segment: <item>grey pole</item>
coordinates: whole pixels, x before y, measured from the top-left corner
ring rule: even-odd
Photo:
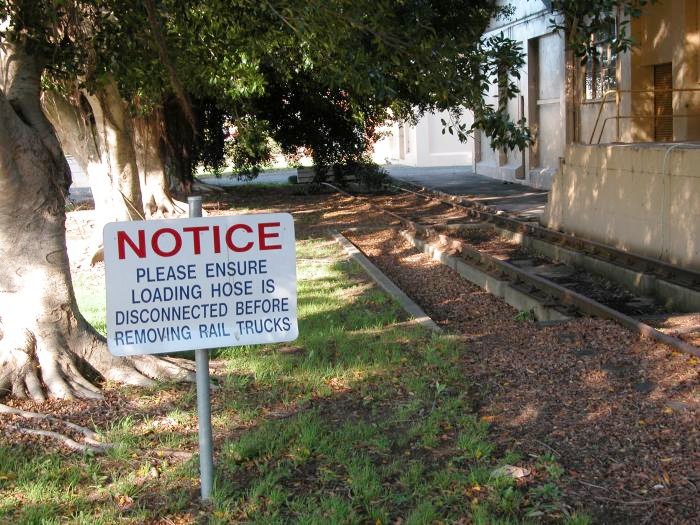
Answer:
[[[213,461],[213,445],[211,416],[209,361],[209,354],[207,349],[195,349],[196,375],[197,401],[199,436],[201,494],[202,500],[210,500],[212,495],[214,470]],[[202,217],[202,196],[197,196],[188,196],[189,217]]]

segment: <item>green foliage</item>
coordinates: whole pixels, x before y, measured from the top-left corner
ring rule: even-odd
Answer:
[[[192,170],[197,166],[217,172],[223,168],[226,162],[226,138],[225,134],[228,113],[222,109],[217,101],[213,99],[193,99],[193,108],[196,118],[197,129],[190,153]]]
[[[577,513],[573,513],[564,521],[565,525],[589,525],[594,522],[592,520],[588,515]]]
[[[177,51],[176,55],[190,89],[203,90],[231,109],[235,125],[251,117],[269,124],[267,132],[287,154],[294,155],[299,148],[307,148],[320,168],[359,161],[375,137],[376,128],[389,118],[414,120],[426,111],[461,108],[466,106],[482,116],[476,124],[506,147],[515,147],[529,142],[523,123],[511,124],[503,110],[494,115],[482,97],[499,75],[505,79],[515,77],[521,54],[509,39],[482,40],[481,36],[492,19],[509,11],[489,0],[468,3],[453,1],[407,2],[364,2],[292,1],[253,3],[205,0],[195,8],[173,0],[161,3],[161,13],[167,22],[169,44]],[[257,154],[264,158],[266,137],[258,132],[244,138],[235,160],[243,170],[253,173]],[[517,91],[513,82],[505,82],[504,98],[514,96]],[[462,129],[461,139],[472,131]]]
[[[582,62],[599,59],[595,43],[599,38],[591,39],[591,35],[599,36],[612,35],[609,40],[614,53],[621,53],[629,50],[633,43],[628,33],[630,19],[638,17],[642,14],[644,7],[657,2],[657,0],[552,0],[552,9],[562,15],[563,21],[554,18],[549,21],[555,30],[564,32],[569,47]],[[618,11],[623,15],[621,19],[615,15]]]
[[[348,91],[333,87],[323,78],[311,71],[301,71],[282,78],[269,66],[264,69],[267,79],[265,94],[250,100],[244,109],[267,122],[269,134],[287,156],[293,157],[300,147],[310,151],[316,166],[323,171],[335,165],[343,165],[360,162],[371,144],[376,139],[375,128],[387,118],[387,107],[372,102],[371,98],[359,100]]]
[[[526,321],[531,321],[536,320],[536,316],[535,315],[534,310],[530,309],[531,310],[522,310],[518,312],[514,318],[517,321],[525,322]]]
[[[477,129],[492,139],[490,144],[499,149],[523,148],[533,141],[524,119],[513,122],[506,109],[507,101],[519,93],[515,82],[525,59],[518,43],[501,34],[483,38],[491,20],[508,16],[513,8],[494,1],[431,0],[416,2],[317,0],[282,0],[258,2],[247,0],[148,0],[147,9],[126,0],[0,0],[0,19],[9,19],[9,25],[0,35],[1,40],[20,41],[30,50],[45,56],[47,69],[55,79],[78,79],[89,91],[111,76],[117,79],[122,95],[146,107],[159,106],[172,97],[182,106],[181,87],[193,98],[196,118],[189,137],[181,130],[170,138],[172,151],[183,145],[185,150],[175,162],[177,170],[190,174],[197,162],[215,170],[222,167],[226,151],[242,173],[253,177],[270,156],[270,137],[292,156],[302,147],[310,151],[319,169],[360,161],[375,137],[377,128],[390,118],[414,121],[427,111],[449,111],[450,121],[444,129],[464,140]],[[609,30],[614,19],[611,13],[618,7],[627,15],[636,17],[651,0],[555,0],[551,6],[563,16],[552,20],[554,29],[565,31],[570,48],[581,58],[595,57],[596,49],[588,36]],[[627,35],[628,22],[621,23],[611,43],[616,51],[627,50],[631,43]],[[227,147],[223,130],[225,122],[238,127],[238,136]],[[468,129],[461,121],[461,107],[474,112],[474,125]],[[486,102],[493,86],[497,88],[496,108]]]
[[[364,159],[358,160],[351,160],[344,164],[336,164],[332,167],[331,172],[334,180],[341,183],[354,178],[356,182],[366,189],[372,191],[376,191],[382,189],[388,182],[388,176],[387,172],[369,160]]]
[[[257,176],[262,166],[270,163],[272,156],[271,140],[268,134],[269,123],[251,115],[236,121],[237,133],[227,145],[227,156],[232,163],[239,177],[252,178]]]

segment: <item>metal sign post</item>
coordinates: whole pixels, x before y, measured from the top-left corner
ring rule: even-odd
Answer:
[[[201,498],[206,501],[211,499],[214,472],[213,459],[213,445],[211,417],[209,359],[208,349],[195,349],[196,375],[197,403],[200,464]],[[190,218],[202,216],[202,196],[189,196],[188,201]]]
[[[195,350],[201,486],[201,499],[210,500],[213,488],[213,447],[210,398],[209,349],[216,348],[292,341],[298,336],[294,223],[291,214],[281,213],[202,217],[202,197],[189,197],[189,218],[107,223],[103,232],[104,241],[107,312],[107,345],[113,356],[134,356]]]

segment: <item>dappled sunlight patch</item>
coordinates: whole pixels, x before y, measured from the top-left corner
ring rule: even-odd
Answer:
[[[133,430],[142,432],[144,434],[151,434],[155,433],[160,434],[175,430],[179,431],[196,429],[197,425],[196,415],[192,412],[186,413],[177,409],[176,411],[166,415],[144,420],[142,424],[136,426]]]
[[[609,402],[601,401],[589,406],[585,416],[584,415],[583,421],[590,424],[600,424],[604,422],[606,418],[611,417],[616,408],[614,404]]]
[[[350,391],[349,382],[347,378],[339,377],[333,377],[326,379],[324,383],[330,388],[331,392],[335,394],[342,393]]]
[[[360,206],[362,207],[342,210],[330,211],[322,214],[322,218],[332,220],[343,219],[351,216],[354,220],[357,216],[358,212],[364,209],[369,212],[372,209],[368,206]]]
[[[331,319],[333,318],[332,314],[342,310],[342,306],[338,305],[331,305],[322,303],[317,303],[298,304],[298,314],[300,318],[314,316],[327,319]],[[303,322],[300,320],[300,326],[303,327]],[[323,294],[319,294],[319,298],[323,297]]]
[[[524,406],[516,416],[512,418],[505,421],[506,424],[513,426],[519,426],[534,422],[535,422],[540,415],[540,407],[535,405],[534,403],[529,403]]]
[[[611,387],[610,378],[610,373],[604,369],[594,368],[595,369],[586,370],[581,373],[581,379],[587,387],[596,390],[607,390]]]
[[[360,327],[349,330],[349,333],[359,336],[370,336],[374,338],[391,338],[395,344],[398,343],[404,345],[414,345],[420,340],[427,338],[425,329],[414,324],[413,320],[407,321],[399,321],[388,323],[377,323],[373,325]]]
[[[528,488],[490,474],[506,462],[517,462],[495,443],[488,422],[479,418],[471,376],[463,367],[464,339],[429,333],[405,322],[407,317],[395,302],[375,288],[357,265],[348,263],[335,243],[324,238],[298,241],[300,338],[292,343],[219,349],[215,354],[226,366],[216,368],[217,388],[211,391],[217,475],[212,509],[198,504],[195,387],[163,385],[150,390],[112,390],[112,403],[122,405],[118,415],[99,425],[117,446],[106,455],[95,458],[64,456],[59,466],[47,465],[49,472],[68,470],[50,489],[34,490],[35,503],[51,509],[40,516],[79,516],[83,523],[147,522],[392,523],[467,522],[478,514],[486,524],[524,515],[539,500],[528,495]],[[0,510],[14,517],[23,516],[17,491],[6,489],[5,469],[17,477],[22,468],[0,462]],[[262,197],[249,189],[229,201],[240,203]],[[292,208],[307,212],[320,198]],[[337,206],[326,206],[326,210],[350,221]],[[39,460],[32,468],[33,477],[42,464]],[[186,457],[169,454],[168,449],[184,453]],[[548,478],[540,473],[536,485]]]

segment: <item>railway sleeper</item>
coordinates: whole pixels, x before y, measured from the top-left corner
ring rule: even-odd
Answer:
[[[492,274],[488,267],[494,268],[495,264],[490,264],[482,257],[469,258],[478,261],[478,265],[470,264],[461,257],[449,254],[438,240],[431,241],[408,230],[402,230],[401,234],[411,245],[450,267],[466,279],[492,294],[499,297],[519,311],[533,311],[536,319],[540,321],[567,320],[570,316],[563,314],[556,308],[544,306],[543,303],[547,296],[539,299],[519,289],[521,285],[517,285],[512,282],[513,278],[505,272],[499,273],[508,275],[509,281]]]
[[[518,310],[533,311],[537,321],[569,319],[579,312],[589,315],[613,320],[643,335],[657,340],[689,354],[700,356],[700,348],[664,333],[636,319],[574,291],[534,274],[529,274],[505,261],[499,261],[466,245],[464,253],[478,259],[483,263],[489,260],[494,266],[499,266],[515,280],[520,280],[523,284],[517,285],[499,280],[492,274],[477,269],[460,257],[448,254],[443,250],[439,240],[423,239],[404,229],[400,234],[416,248],[430,255],[435,259],[453,268],[463,277],[503,300]],[[551,307],[552,296],[561,304]],[[537,290],[527,293],[522,290],[521,286]]]
[[[483,265],[493,266],[510,275],[512,279],[518,278],[540,288],[543,294],[557,297],[564,306],[570,306],[590,315],[613,320],[644,336],[649,337],[673,347],[680,351],[700,357],[700,348],[664,333],[632,317],[537,275],[524,272],[508,262],[479,251],[467,245],[463,245],[463,252],[461,257],[449,254],[440,248],[439,243],[431,243],[429,239],[420,239],[419,228],[411,221],[399,215],[375,205],[371,206],[400,220],[408,229],[400,232],[410,244],[456,270],[460,275],[520,310],[533,311],[539,321],[566,319],[571,317],[562,313],[560,308],[548,308],[534,298],[518,290],[509,283],[500,280],[490,274],[476,269],[473,264],[469,264],[463,259],[468,258],[479,262]],[[490,217],[486,219],[474,209],[468,213],[483,220],[491,220],[498,225],[507,224],[515,234],[519,231],[536,231],[543,232],[543,228],[524,224],[514,219],[489,212],[485,214]],[[639,256],[633,256],[643,262],[654,263],[657,268],[668,268],[668,264]],[[679,275],[695,277],[697,272],[679,270]],[[587,246],[602,246],[591,241],[586,241]],[[472,203],[472,208],[489,209]],[[355,197],[339,189],[329,185],[344,194]]]
[[[593,241],[580,238],[511,217],[471,199],[421,187],[421,193],[398,186],[401,191],[417,194],[424,198],[452,204],[457,203],[462,206],[466,215],[495,225],[498,230],[548,244],[554,249],[565,250],[608,264],[612,267],[629,272],[634,276],[624,276],[618,281],[616,271],[600,273],[589,266],[582,269],[608,278],[636,293],[653,296],[668,308],[686,312],[700,311],[700,291],[697,287],[700,276],[698,272],[678,267],[663,261],[624,251]],[[649,284],[649,279],[656,279],[655,283]],[[414,185],[402,183],[405,187]]]

